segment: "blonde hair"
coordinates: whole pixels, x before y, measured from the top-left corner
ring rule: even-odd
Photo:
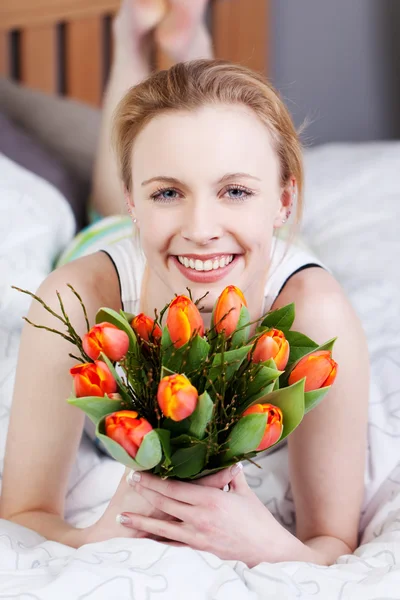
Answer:
[[[304,181],[301,144],[289,113],[274,87],[261,75],[245,67],[220,60],[196,60],[185,63],[178,63],[167,70],[156,72],[141,83],[131,88],[119,103],[115,112],[113,128],[113,141],[116,152],[119,171],[124,185],[129,192],[132,188],[131,161],[133,143],[139,133],[155,116],[168,111],[190,111],[214,103],[244,105],[253,110],[269,132],[280,163],[280,181],[282,188],[287,186],[292,176],[297,180],[297,198],[295,218],[294,235],[300,223],[303,209],[303,185]]]

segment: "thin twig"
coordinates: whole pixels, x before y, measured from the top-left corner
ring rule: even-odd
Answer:
[[[89,321],[88,318],[86,308],[83,302],[81,297],[71,284],[67,284],[67,285],[78,299],[82,307],[86,323],[87,329],[88,332],[90,329]]]

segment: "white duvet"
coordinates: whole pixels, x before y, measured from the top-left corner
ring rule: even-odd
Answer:
[[[341,557],[334,566],[324,567],[298,562],[274,564],[263,563],[252,569],[237,561],[222,561],[213,555],[188,549],[171,547],[149,540],[115,539],[74,549],[44,539],[34,532],[5,521],[0,521],[0,598],[41,599],[188,599],[262,599],[383,600],[400,598],[400,273],[400,240],[397,229],[400,221],[400,196],[397,179],[400,168],[400,144],[386,144],[328,146],[308,151],[306,156],[307,178],[304,229],[306,240],[341,282],[362,320],[368,337],[372,369],[368,461],[365,484],[365,498],[360,527],[361,545],[353,555]],[[0,461],[3,456],[22,319],[28,309],[29,299],[9,289],[11,284],[34,290],[48,273],[55,257],[70,240],[74,229],[73,216],[64,199],[51,187],[0,155]],[[94,522],[105,508],[122,474],[123,467],[97,452],[85,437],[70,479],[66,516],[73,525],[84,526]],[[245,467],[249,483],[272,512],[291,531],[294,527],[294,510],[287,473],[287,447],[261,459],[262,471],[251,465]]]

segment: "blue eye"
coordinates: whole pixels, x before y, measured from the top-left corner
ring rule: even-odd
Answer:
[[[254,193],[254,192],[243,186],[233,185],[235,186],[231,186],[225,191],[229,194],[229,198],[234,201],[238,202],[242,202],[249,197],[255,194]]]
[[[154,202],[163,203],[169,203],[175,201],[178,197],[178,192],[172,188],[162,188],[158,190],[151,196],[151,198]]]

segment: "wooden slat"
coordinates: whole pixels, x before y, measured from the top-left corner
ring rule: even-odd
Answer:
[[[103,76],[103,54],[102,49],[103,35],[102,18],[95,17],[71,22],[66,25],[65,49],[66,65],[66,95],[90,104],[99,105],[101,100]]]
[[[8,33],[0,31],[0,75],[6,76],[9,75],[9,46]]]
[[[28,29],[21,31],[20,44],[20,77],[22,83],[34,88],[49,93],[55,93],[57,90],[57,60],[56,31],[55,27],[49,26],[43,26]]]
[[[212,24],[214,48],[216,58],[228,60],[242,64],[260,72],[268,73],[268,12],[269,4],[268,0],[214,0],[212,8]]]
[[[33,25],[38,26],[44,24],[55,23],[61,21],[66,21],[110,13],[117,10],[120,5],[120,0],[0,0],[0,30],[23,28]]]

